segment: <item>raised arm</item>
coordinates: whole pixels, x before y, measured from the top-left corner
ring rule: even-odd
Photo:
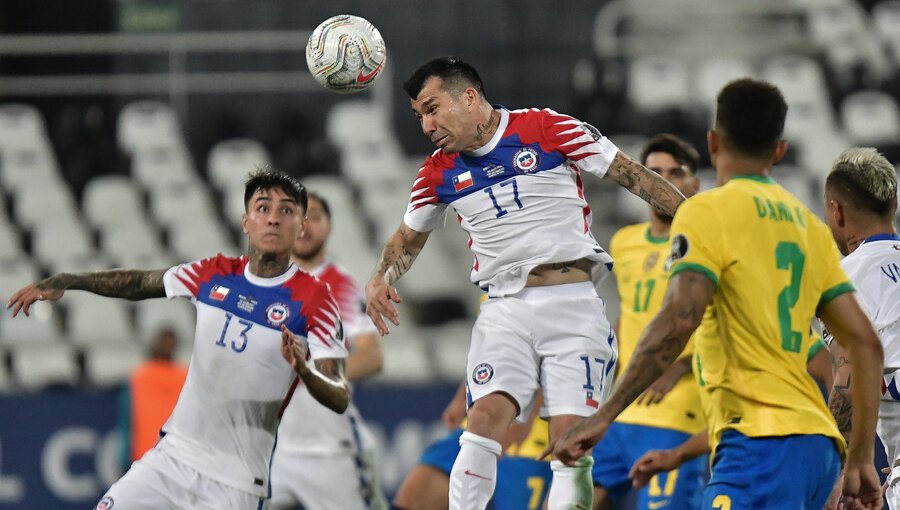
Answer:
[[[818,314],[836,340],[846,351],[847,356],[836,356],[836,374],[829,405],[842,431],[846,430],[848,413],[850,413],[849,450],[845,467],[843,492],[846,500],[852,504],[860,504],[865,508],[880,508],[881,490],[879,479],[874,467],[874,446],[873,441],[879,408],[880,390],[882,382],[883,350],[876,332],[852,293],[843,293],[819,308]],[[842,375],[842,364],[850,367],[850,377]],[[849,388],[850,399],[846,399]]]
[[[387,317],[394,325],[399,325],[398,315],[393,304],[401,301],[398,293],[392,285],[404,274],[408,271],[426,243],[430,232],[417,232],[401,222],[400,227],[388,240],[372,277],[366,286],[366,311],[373,321],[381,335],[389,334],[389,330],[384,322],[383,318]]]
[[[583,420],[569,431],[557,444],[554,451],[558,459],[570,465],[580,458],[601,439],[614,419],[672,364],[683,350],[691,335],[700,323],[705,310],[716,290],[715,285],[707,276],[695,271],[686,270],[676,273],[670,280],[661,309],[641,335],[631,361],[608,399],[597,413]]]
[[[343,358],[322,358],[314,360],[314,366],[310,367],[306,361],[307,353],[306,346],[301,342],[288,330],[286,326],[282,324],[282,355],[290,363],[313,397],[319,402],[330,409],[338,413],[343,413],[349,405],[350,394],[349,388],[343,376],[345,362]]]
[[[82,290],[103,296],[136,300],[166,296],[163,278],[166,269],[152,270],[126,270],[118,269],[114,270],[77,274],[61,273],[24,287],[15,293],[7,302],[7,308],[13,308],[12,315],[16,316],[21,309],[28,316],[30,307],[35,301],[49,300],[54,301],[60,299],[66,290]]]
[[[605,176],[648,203],[667,216],[674,217],[676,209],[686,199],[674,186],[658,174],[640,164],[619,150]]]

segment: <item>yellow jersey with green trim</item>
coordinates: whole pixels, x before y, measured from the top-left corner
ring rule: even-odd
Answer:
[[[842,293],[854,290],[840,265],[838,251],[828,228],[795,197],[767,176],[737,176],[719,188],[700,193],[680,205],[672,226],[671,277],[682,271],[695,271],[715,282],[716,292],[695,340],[694,372],[704,395],[711,445],[717,444],[723,431],[730,428],[750,437],[820,434],[833,438],[843,453],[845,443],[815,384],[806,369],[807,356],[813,341],[808,329],[816,309]]]
[[[616,278],[621,306],[618,330],[619,359],[617,363],[617,377],[627,367],[641,334],[661,306],[668,282],[668,274],[665,269],[665,263],[669,250],[669,239],[650,236],[649,222],[624,227],[615,233],[610,242],[610,254],[615,262],[613,273]],[[699,392],[692,374],[686,374],[658,404],[648,405],[633,403],[619,415],[617,422],[677,430],[693,435],[706,427],[705,417],[700,404]],[[690,356],[694,349],[690,341],[681,356]]]

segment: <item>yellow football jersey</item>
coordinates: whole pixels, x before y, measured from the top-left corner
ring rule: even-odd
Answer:
[[[668,282],[665,262],[670,250],[669,239],[651,237],[648,222],[621,228],[612,238],[610,244],[610,253],[615,262],[614,267],[621,307],[618,331],[619,359],[617,363],[617,376],[621,374],[631,359],[640,335],[661,306]],[[702,411],[698,389],[692,374],[686,374],[673,388],[660,403],[651,406],[634,403],[621,413],[617,421],[624,423],[642,425],[672,429],[691,434],[698,432],[706,427],[705,417]],[[690,356],[694,350],[690,341],[681,356]]]
[[[838,252],[828,228],[796,198],[768,177],[738,176],[721,187],[694,196],[679,207],[672,228],[672,276],[687,269],[704,274],[718,286],[699,332],[694,337],[695,347],[694,372],[705,395],[703,405],[709,417],[711,445],[716,445],[723,430],[734,429],[749,437],[818,434],[832,437],[842,451],[845,445],[815,383],[806,371],[807,355],[813,341],[808,328],[817,308],[840,294],[854,290],[839,263]]]
[[[522,442],[509,445],[505,451],[505,455],[535,459],[546,449],[549,439],[549,426],[548,422],[540,418],[534,418],[530,431],[528,435]],[[545,460],[549,461],[549,457]]]

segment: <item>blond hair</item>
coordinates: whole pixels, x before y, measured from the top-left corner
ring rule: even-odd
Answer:
[[[897,177],[895,168],[889,161],[874,148],[851,148],[842,152],[834,162],[826,181],[827,188],[838,192],[853,203],[857,208],[870,211],[880,215],[884,215],[893,211],[893,202],[897,195]]]

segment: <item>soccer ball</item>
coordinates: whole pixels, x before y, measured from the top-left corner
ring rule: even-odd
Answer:
[[[385,44],[378,30],[366,19],[351,15],[338,15],[325,20],[312,33],[306,46],[306,55],[307,65],[314,78],[325,88],[338,93],[354,93],[369,88],[384,69],[386,62],[386,49]]]

